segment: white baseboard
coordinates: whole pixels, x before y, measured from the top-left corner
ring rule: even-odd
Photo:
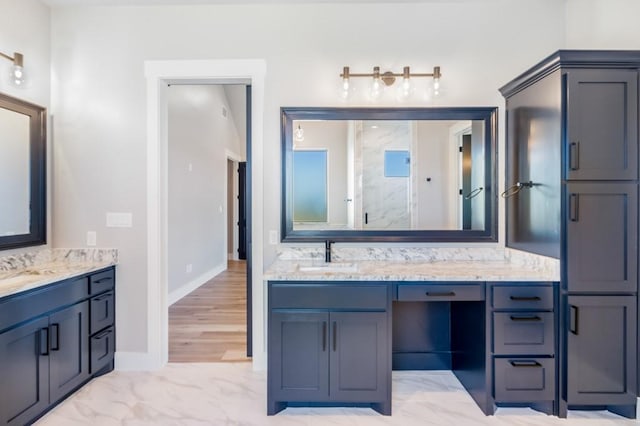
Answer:
[[[219,274],[227,269],[227,264],[226,261],[216,266],[212,269],[202,274],[175,290],[171,291],[168,295],[168,305],[171,306],[176,302],[201,286]]]
[[[157,364],[156,360],[147,352],[126,352],[116,351],[115,356],[115,369],[119,371],[151,371],[159,369],[161,366]]]

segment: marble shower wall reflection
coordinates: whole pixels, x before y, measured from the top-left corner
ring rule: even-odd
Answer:
[[[360,130],[356,135],[356,146],[362,158],[361,164],[367,164],[356,173],[356,180],[362,182],[362,198],[361,211],[355,213],[364,221],[362,229],[410,229],[412,224],[411,209],[411,176],[388,176],[385,172],[385,151],[408,151],[410,163],[413,157],[411,153],[412,143],[412,121],[362,121]]]

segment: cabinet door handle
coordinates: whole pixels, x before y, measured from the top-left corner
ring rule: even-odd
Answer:
[[[578,330],[579,312],[578,307],[573,305],[569,305],[570,310],[569,327],[569,331],[575,335],[578,335]]]
[[[512,366],[518,368],[528,368],[535,367],[533,368],[542,367],[542,365],[536,361],[509,361]]]
[[[105,299],[113,296],[113,293],[111,292],[107,292],[109,293],[106,293],[97,297],[95,297],[91,300],[95,302],[104,300]]]
[[[365,212],[364,217],[365,224],[368,224],[368,213]]]
[[[322,326],[322,350],[323,352],[326,351],[327,335],[327,322],[325,321],[323,321]]]
[[[332,339],[333,341],[333,351],[335,352],[337,349],[337,322],[335,321],[334,320],[333,325]]]
[[[59,324],[55,323],[50,326],[51,330],[50,335],[50,347],[51,351],[57,351],[60,349],[59,344]]]
[[[454,291],[451,291],[447,292],[425,292],[426,297],[427,296],[438,297],[455,296],[455,292]]]
[[[113,332],[113,329],[108,329],[93,337],[95,338],[92,339],[96,340],[100,340],[104,338]]]
[[[537,322],[542,320],[542,318],[536,315],[530,316],[513,316],[513,315],[509,317],[512,321],[529,322]]]
[[[510,300],[515,301],[539,301],[542,299],[538,296],[510,296]]]
[[[579,198],[578,194],[570,194],[569,216],[570,221],[577,222],[579,219]]]
[[[49,354],[49,329],[50,328],[46,327],[45,328],[41,328],[39,331],[39,351],[41,356],[48,356]]]
[[[569,148],[569,162],[570,170],[578,170],[579,168],[579,142],[571,142]]]
[[[107,277],[105,278],[104,278],[94,281],[93,284],[100,284],[104,282],[111,281],[112,279],[111,277]]]

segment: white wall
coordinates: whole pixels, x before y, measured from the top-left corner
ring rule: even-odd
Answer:
[[[567,33],[566,48],[571,49],[640,49],[640,26],[637,21],[640,16],[640,1],[636,0],[566,0],[567,6],[567,18],[566,25]]]
[[[414,161],[417,165],[417,181],[415,189],[417,196],[418,228],[431,230],[452,229],[458,229],[455,205],[448,202],[451,198],[450,192],[455,190],[457,179],[457,169],[451,169],[450,155],[455,152],[451,147],[452,143],[449,136],[449,129],[453,122],[439,121],[432,122],[423,120],[417,122],[417,157]]]
[[[370,70],[375,65],[396,70],[407,64],[417,71],[430,71],[434,65],[441,65],[443,89],[439,105],[504,105],[496,89],[537,61],[565,44],[564,4],[555,0],[518,1],[502,0],[463,0],[455,2],[384,4],[320,4],[188,6],[180,7],[77,7],[52,9],[53,107],[56,117],[56,153],[54,222],[56,246],[84,246],[86,230],[98,230],[98,245],[120,248],[118,307],[118,334],[119,351],[146,351],[146,270],[146,118],[144,61],[155,59],[192,59],[265,58],[267,65],[264,126],[264,158],[253,159],[264,164],[264,229],[255,229],[268,243],[268,231],[279,229],[280,205],[280,148],[279,107],[284,106],[339,106],[337,87],[342,66],[351,65],[353,72]],[[104,228],[105,211],[132,211],[135,227],[128,229]],[[262,246],[266,266],[275,258],[277,246]],[[349,105],[371,105],[356,96]]]
[[[50,9],[38,0],[0,0],[0,51],[12,57],[15,51],[24,54],[24,67],[29,79],[28,84],[23,88],[15,88],[8,83],[8,75],[12,62],[0,57],[0,92],[37,104],[46,108],[50,108],[51,84],[50,57]],[[47,162],[48,166],[47,181],[47,193],[48,205],[51,199],[51,138],[49,134],[47,145]],[[0,257],[27,251],[34,251],[34,246],[23,249],[0,251]],[[51,210],[47,209],[47,241],[51,242]],[[47,130],[51,133],[51,125]]]
[[[168,257],[168,289],[170,294],[175,294],[183,287],[192,284],[203,284],[207,279],[226,268],[227,256],[227,150],[236,153],[243,152],[223,86],[217,85],[171,85],[168,90]],[[227,110],[227,116],[223,118],[222,107]],[[188,263],[193,270],[187,272]]]

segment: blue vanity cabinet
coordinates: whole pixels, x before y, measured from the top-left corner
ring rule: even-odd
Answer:
[[[46,409],[49,403],[49,384],[48,333],[49,322],[48,317],[36,319],[15,327],[11,330],[0,333],[0,371],[0,425],[23,425]],[[8,368],[8,366],[20,366],[17,368]]]
[[[496,405],[523,405],[532,406],[549,414],[557,414],[557,367],[556,354],[557,340],[555,331],[557,326],[557,285],[553,283],[523,282],[519,283],[488,283],[491,306],[490,316],[491,326],[491,350],[493,365],[493,394]]]
[[[567,343],[568,347],[566,365],[567,377],[566,400],[575,405],[605,405],[609,409],[622,415],[635,418],[636,390],[636,358],[637,308],[635,295],[619,296],[576,296],[568,295]]]
[[[269,313],[268,338],[268,415],[275,414],[288,406],[357,405],[369,406],[384,414],[391,414],[391,371],[390,312],[391,288],[385,283],[343,283],[271,281],[268,286]]]
[[[561,303],[559,307],[559,340],[560,370],[559,415],[565,418],[569,409],[608,409],[635,419],[636,400],[627,396],[629,391],[639,394],[637,373],[640,368],[629,364],[637,359],[638,317],[629,317],[636,309],[638,294],[638,220],[639,102],[640,50],[560,50],[541,61],[500,89],[507,101],[507,185],[530,182],[506,201],[507,231],[507,246],[559,258],[561,266]],[[603,350],[605,343],[612,346],[610,354]],[[592,326],[579,326],[594,321]]]
[[[87,300],[51,314],[49,318],[49,362],[50,366],[49,383],[50,392],[49,399],[51,403],[57,402],[89,379],[89,308]]]
[[[636,51],[636,65],[628,64],[624,66],[636,69],[616,69],[608,65],[600,65],[600,69],[596,68],[588,69],[584,68],[570,69],[565,72],[566,108],[566,126],[567,134],[565,144],[567,159],[564,163],[566,180],[636,180],[638,176],[638,71],[639,59]]]
[[[638,184],[629,182],[617,183],[570,182],[566,184],[566,207],[567,213],[565,245],[566,249],[566,270],[567,278],[564,289],[571,293],[593,292],[605,294],[618,293],[636,293],[638,289]]]
[[[90,283],[93,276],[89,274],[0,299],[0,425],[19,425],[30,424],[97,374],[91,370],[90,342],[91,334],[91,304]],[[113,369],[113,349],[109,355],[110,363],[103,364],[100,375]],[[109,268],[98,274],[105,274],[115,281],[114,268]]]

